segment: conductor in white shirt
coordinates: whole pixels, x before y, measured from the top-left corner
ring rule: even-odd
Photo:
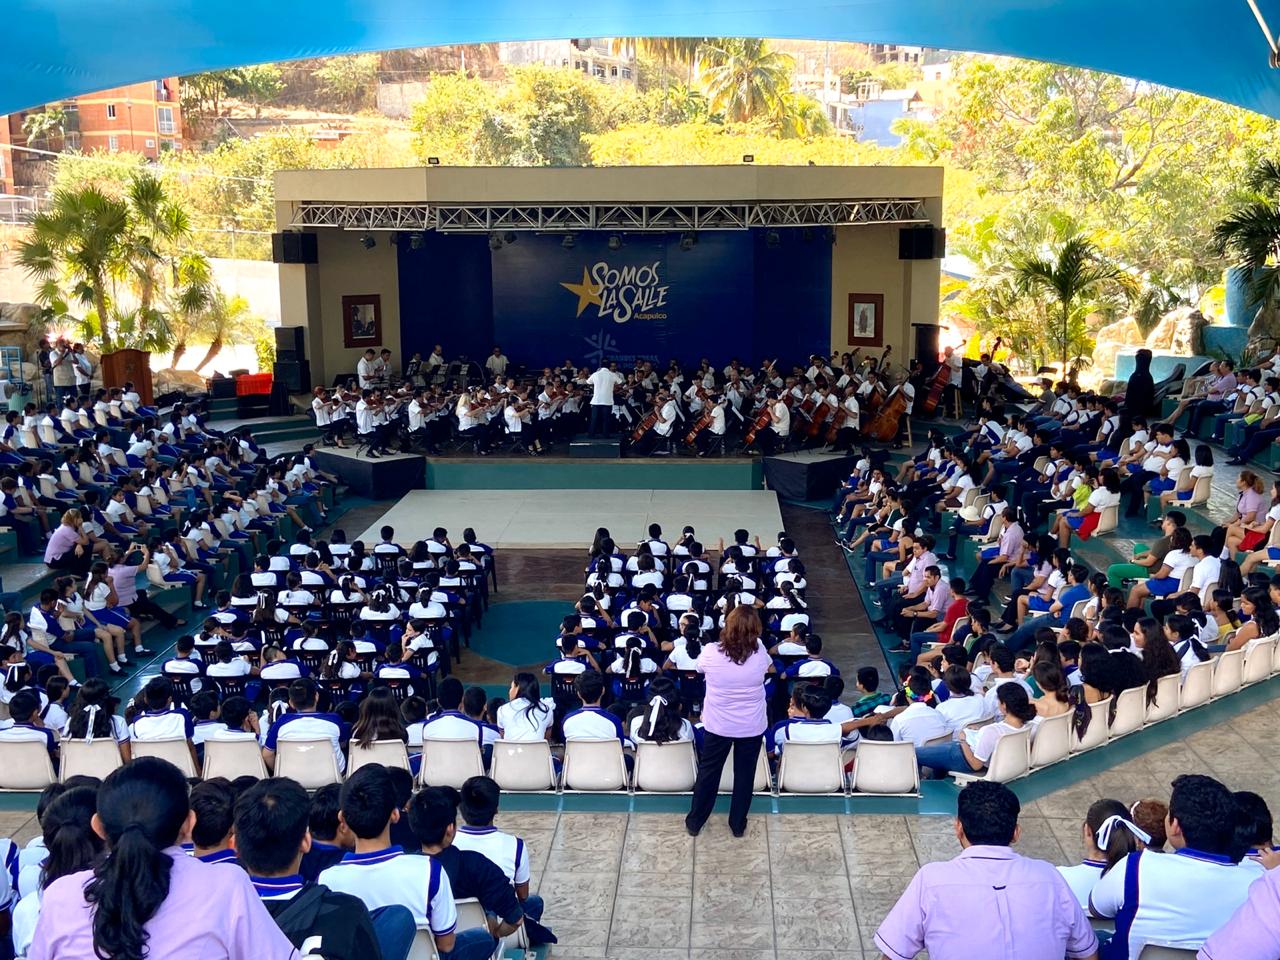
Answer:
[[[591,437],[607,436],[610,431],[610,419],[614,401],[614,388],[621,380],[620,376],[612,371],[602,359],[599,368],[586,379],[593,389],[590,405],[591,410],[589,430]]]

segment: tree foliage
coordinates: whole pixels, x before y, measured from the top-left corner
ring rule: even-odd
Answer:
[[[335,102],[349,108],[359,108],[367,105],[371,100],[379,64],[379,54],[369,53],[331,58],[315,70],[315,75],[320,82],[325,93]]]

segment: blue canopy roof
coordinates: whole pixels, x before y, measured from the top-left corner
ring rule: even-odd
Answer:
[[[1268,65],[1269,46],[1246,0],[977,0],[590,0],[279,0],[7,0],[5,57],[0,58],[0,114],[129,82],[265,62],[427,45],[592,36],[757,36],[900,43],[1010,55],[1098,69],[1180,88],[1280,117],[1280,76]],[[1280,0],[1255,0],[1274,32],[1280,25]]]

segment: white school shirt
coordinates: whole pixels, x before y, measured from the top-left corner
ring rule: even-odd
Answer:
[[[1190,589],[1197,592],[1202,591],[1207,585],[1218,581],[1221,567],[1221,562],[1218,557],[1207,555],[1195,563]]]
[[[502,732],[503,739],[525,742],[545,740],[546,731],[554,720],[554,699],[545,697],[540,700],[543,710],[527,709],[532,705],[522,697],[510,701],[498,709],[497,724]]]
[[[1168,460],[1164,456],[1158,457],[1155,454],[1168,454],[1172,452],[1173,448],[1172,444],[1157,444],[1149,451],[1150,455],[1142,462],[1142,469],[1154,473],[1158,473]]]
[[[480,722],[460,712],[453,710],[444,710],[422,721],[420,725],[420,736],[423,741],[430,740],[474,739],[479,743],[481,739],[482,726]]]
[[[565,740],[619,739],[626,740],[622,723],[615,715],[598,707],[585,706],[566,715],[562,723],[562,728]]]
[[[980,695],[960,696],[951,695],[948,699],[937,704],[935,710],[945,721],[950,732],[954,734],[974,723],[982,721],[987,715],[986,699]]]
[[[491,826],[483,827],[458,826],[453,845],[462,850],[469,850],[479,853],[496,865],[515,886],[530,880],[530,861],[528,848],[521,838],[502,832]]]
[[[428,926],[434,936],[444,936],[453,932],[457,923],[457,913],[451,885],[447,874],[436,860],[426,855],[405,855],[400,847],[393,846],[384,850],[367,853],[347,853],[340,862],[322,871],[316,880],[336,892],[346,893],[360,898],[370,911],[390,905],[403,905],[410,910],[419,929]]]
[[[1128,943],[1128,958],[1137,958],[1149,939],[1191,951],[1199,948],[1212,933],[1221,928],[1246,899],[1249,885],[1258,877],[1255,871],[1242,869],[1225,857],[1183,849],[1170,854],[1132,853],[1098,880],[1089,896],[1091,907],[1100,917],[1116,919],[1116,941]]]
[[[662,436],[669,436],[674,428],[678,411],[677,404],[672,400],[668,400],[660,412],[660,416],[658,421],[654,427],[655,432]]]
[[[778,726],[775,732],[775,740],[776,752],[780,754],[787,742],[820,743],[839,743],[842,738],[840,726],[823,716],[822,718],[790,718]]]
[[[1087,502],[1092,506],[1093,510],[1100,513],[1109,506],[1118,506],[1121,501],[1121,493],[1113,493],[1102,486],[1098,486],[1090,495]]]
[[[158,711],[147,711],[139,715],[129,727],[130,738],[134,740],[155,740],[179,738],[191,738],[194,731],[193,721],[187,712],[179,708],[170,708]]]
[[[934,708],[919,702],[913,702],[903,711],[889,721],[889,726],[895,740],[912,742],[918,747],[929,741],[949,735],[949,731],[945,718],[939,715]]]
[[[341,723],[337,715],[321,713],[289,713],[281,716],[272,723],[266,734],[264,746],[275,751],[279,740],[329,739],[332,744],[338,771],[345,772],[346,762],[340,746],[342,731]]]
[[[1179,550],[1172,550],[1164,556],[1163,565],[1170,567],[1169,577],[1180,578],[1184,570],[1195,566],[1197,562],[1189,551]]]
[[[1068,866],[1058,866],[1057,868],[1067,882],[1073,893],[1082,907],[1087,908],[1089,904],[1089,896],[1093,888],[1101,877],[1105,868],[1105,862],[1086,859],[1079,864]]]
[[[1016,733],[1021,730],[1031,728],[1033,738],[1038,718],[1037,717],[1019,729],[1004,721],[998,721],[984,726],[977,730],[968,730],[964,735],[975,757],[984,764],[988,763],[1000,739],[1009,734]]]

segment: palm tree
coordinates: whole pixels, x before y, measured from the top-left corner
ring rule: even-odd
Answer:
[[[787,91],[782,97],[779,104],[779,112],[775,122],[781,135],[788,138],[806,138],[826,135],[832,132],[832,124],[822,104],[812,97],[806,94]]]
[[[1273,310],[1280,299],[1280,180],[1280,162],[1267,159],[1261,161],[1250,171],[1246,180],[1248,191],[1236,210],[1216,225],[1213,232],[1214,245],[1219,256],[1230,256],[1250,279],[1251,301],[1261,310]]]
[[[174,269],[174,283],[169,287],[165,300],[172,343],[171,368],[177,368],[191,341],[207,335],[209,330],[210,311],[217,289],[212,276],[210,263],[203,254],[189,253],[179,258]]]
[[[1070,345],[1074,338],[1077,342],[1081,339],[1085,317],[1106,285],[1130,286],[1130,278],[1120,267],[1105,261],[1096,246],[1083,235],[1077,234],[1063,241],[1050,256],[1027,255],[1016,259],[1013,265],[1013,276],[1020,292],[1027,294],[1037,291],[1049,294],[1055,302],[1061,319],[1062,377],[1067,377]],[[1077,328],[1073,339],[1072,327]]]
[[[249,302],[243,296],[235,295],[228,297],[222,290],[215,290],[206,312],[206,321],[211,337],[210,345],[205,355],[194,369],[198,372],[213,360],[227,342],[252,342],[262,330],[263,322],[261,318],[251,313]]]
[[[32,219],[30,238],[20,243],[17,260],[39,284],[38,300],[58,312],[66,314],[70,300],[93,310],[100,345],[105,353],[112,347],[109,329],[113,282],[122,272],[129,225],[129,211],[126,202],[108,196],[95,186],[55,192],[49,209]]]
[[[702,72],[702,82],[707,92],[713,111],[722,114],[727,122],[743,122],[756,118],[775,119],[782,115],[785,96],[790,90],[793,59],[787,55],[771,51],[765,40],[752,38],[715,38],[705,42],[699,49],[699,66]]]

